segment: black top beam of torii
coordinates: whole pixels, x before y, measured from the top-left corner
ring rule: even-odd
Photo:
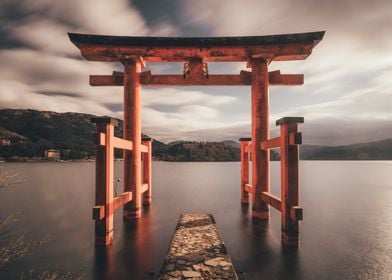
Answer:
[[[203,85],[207,86],[228,85],[251,85],[251,72],[243,71],[238,75],[209,75],[206,62],[223,62],[228,61],[232,62],[247,61],[254,59],[264,59],[268,61],[301,60],[309,56],[314,48],[322,39],[325,31],[316,32],[262,36],[220,37],[166,37],[110,36],[68,33],[71,41],[81,50],[81,54],[88,60],[97,61],[120,61],[135,60],[143,62],[186,62],[183,75],[152,75],[151,71],[142,72],[140,76],[140,84],[150,86],[169,86],[173,85],[186,86],[192,86]],[[106,86],[123,85],[123,73],[114,71],[112,75],[90,75],[90,86]],[[283,75],[278,71],[270,72],[269,85],[303,85],[303,75]]]

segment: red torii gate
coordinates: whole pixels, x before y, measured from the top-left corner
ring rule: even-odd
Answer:
[[[133,37],[92,35],[69,33],[70,40],[79,48],[83,57],[93,61],[120,62],[124,65],[124,72],[115,72],[111,75],[90,75],[90,86],[124,86],[124,140],[113,136],[115,121],[109,118],[96,118],[91,121],[97,123],[96,200],[93,216],[96,221],[96,245],[109,245],[113,239],[113,211],[124,205],[124,219],[135,219],[141,217],[142,193],[144,197],[144,204],[151,204],[151,140],[145,139],[142,144],[141,133],[141,86],[193,86],[250,85],[252,98],[252,138],[241,139],[241,203],[248,203],[248,193],[253,194],[252,209],[252,217],[260,219],[269,219],[269,204],[282,212],[282,241],[283,245],[299,246],[298,221],[302,219],[302,209],[298,205],[298,146],[301,142],[301,135],[297,131],[297,124],[303,122],[303,118],[284,118],[276,122],[281,126],[281,136],[273,139],[269,139],[269,85],[303,85],[303,74],[286,75],[278,71],[268,72],[268,65],[273,61],[303,60],[309,56],[316,45],[324,37],[324,32],[305,33],[265,36],[233,37]],[[282,167],[282,198],[280,199],[270,194],[270,148],[281,147]],[[113,148],[124,149],[124,193],[113,198]],[[184,70],[182,74],[174,75],[155,75],[148,71],[141,72],[146,62],[184,62]],[[252,72],[244,71],[234,75],[215,75],[208,72],[208,62],[246,62]],[[252,153],[252,184],[249,184],[249,153]],[[142,175],[142,161],[144,166]]]

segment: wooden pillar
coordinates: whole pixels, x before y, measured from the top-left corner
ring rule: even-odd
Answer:
[[[141,69],[141,63],[136,61],[127,61],[123,62],[125,67],[124,72],[124,139],[132,141],[133,145],[133,151],[124,151],[124,192],[128,191],[132,191],[132,201],[124,206],[123,218],[128,219],[135,219],[141,217],[141,86],[139,82]]]
[[[143,204],[146,205],[150,205],[152,201],[152,148],[152,139],[148,137],[144,137],[142,142],[143,144],[144,145],[148,147],[148,151],[147,153],[143,153],[142,157],[143,159],[143,184],[148,184],[148,188],[146,192],[143,193]]]
[[[300,217],[294,213],[299,204],[299,178],[298,173],[299,155],[298,146],[301,142],[300,137],[301,135],[297,133],[298,129],[298,123],[303,123],[304,119],[300,117],[286,117],[277,121],[276,124],[280,125],[281,141],[281,210],[282,232],[282,243],[284,246],[299,247],[299,220],[302,219],[302,208]]]
[[[251,91],[252,113],[252,177],[252,186],[255,191],[253,198],[252,213],[252,217],[265,220],[269,219],[269,206],[261,200],[261,196],[262,192],[270,192],[270,159],[269,150],[261,150],[261,142],[269,138],[269,95],[268,91],[269,79],[267,61],[263,59],[256,59],[251,61],[252,73],[252,87]]]
[[[96,148],[96,185],[95,202],[97,207],[104,206],[104,219],[95,219],[95,246],[103,246],[111,244],[113,240],[113,197],[114,151],[113,147],[111,145],[111,139],[113,139],[114,133],[114,127],[118,122],[110,118],[92,118],[91,121],[97,125],[97,130],[98,136],[101,132],[105,134],[105,146],[97,145]]]
[[[249,193],[245,191],[245,185],[250,183],[249,182],[249,150],[250,146],[249,143],[251,140],[251,138],[239,138],[241,148],[240,153],[241,151],[241,203],[244,204],[249,204]]]

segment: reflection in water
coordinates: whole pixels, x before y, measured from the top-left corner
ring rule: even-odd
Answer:
[[[111,246],[107,247],[99,247],[95,248],[94,261],[94,269],[93,278],[96,279],[114,279],[112,275],[114,274],[115,265],[114,252],[114,248]]]
[[[153,253],[152,248],[153,243],[152,226],[153,215],[148,206],[143,212],[143,218],[135,221],[124,221],[123,230],[124,237],[121,244],[125,249],[121,251],[119,264],[120,262],[123,267],[127,267],[127,270],[120,276],[125,278],[130,270],[135,272],[131,275],[137,279],[153,279],[155,275],[155,270],[147,270],[150,266],[150,258]]]
[[[29,163],[5,164],[4,169],[21,171],[26,182],[15,187],[0,190],[0,218],[13,213],[21,212],[19,223],[12,233],[16,236],[24,232],[26,237],[41,240],[50,233],[51,240],[6,269],[0,270],[0,279],[16,279],[21,271],[54,271],[84,273],[87,279],[155,279],[162,265],[179,217],[183,213],[209,213],[213,215],[231,258],[241,277],[247,279],[386,279],[392,274],[392,245],[390,241],[392,234],[392,215],[390,209],[392,202],[392,162],[301,162],[301,205],[304,209],[304,220],[301,224],[301,247],[298,252],[283,250],[280,241],[280,213],[272,208],[270,222],[252,221],[248,207],[241,206],[239,183],[239,163],[177,163],[153,162],[153,204],[145,209],[141,220],[130,222],[123,222],[121,210],[114,215],[114,244],[106,250],[95,250],[94,245],[94,225],[90,215],[94,200],[94,163]],[[271,168],[271,192],[279,194],[279,163],[273,162]],[[116,174],[122,174],[121,162],[115,162]]]
[[[282,264],[279,270],[279,274],[278,278],[283,278],[288,275],[290,275],[292,280],[293,279],[303,279],[301,274],[300,255],[300,251],[290,248],[282,248]]]
[[[106,249],[104,248],[95,248],[95,252],[94,279],[127,279],[131,274],[134,279],[154,279],[156,275],[155,269],[149,270],[150,264],[151,254],[153,254],[153,237],[151,233],[153,213],[148,207],[144,209],[143,219],[128,221],[122,219],[121,208],[115,216],[115,223],[114,227],[115,231],[114,244]]]

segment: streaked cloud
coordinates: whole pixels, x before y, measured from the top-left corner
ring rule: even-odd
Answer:
[[[280,69],[286,73],[305,73],[305,84],[300,87],[275,87],[270,89],[271,103],[271,130],[276,119],[288,115],[303,115],[306,123],[302,126],[307,143],[332,144],[351,143],[392,137],[390,121],[392,116],[392,55],[392,18],[390,14],[392,2],[387,0],[365,1],[313,1],[265,0],[229,1],[207,0],[170,2],[170,8],[159,10],[159,3],[150,7],[147,2],[120,0],[109,1],[43,0],[3,0],[0,4],[0,32],[5,40],[0,49],[0,108],[29,108],[64,112],[71,111],[122,117],[122,105],[123,95],[121,87],[89,87],[88,74],[108,74],[115,70],[121,70],[121,65],[109,63],[90,62],[82,59],[78,50],[68,39],[66,32],[120,35],[147,36],[187,36],[256,35],[327,30],[325,38],[315,49],[313,53],[306,61],[274,63],[270,65],[271,70]],[[143,130],[152,136],[167,141],[179,139],[210,140],[236,139],[242,136],[248,136],[250,131],[250,89],[246,87],[218,88],[195,87],[185,88],[162,88],[144,87],[143,92]],[[211,73],[237,73],[246,66],[241,63],[213,63],[209,68]],[[149,67],[156,73],[181,73],[182,65],[177,63],[169,64],[149,63]]]

